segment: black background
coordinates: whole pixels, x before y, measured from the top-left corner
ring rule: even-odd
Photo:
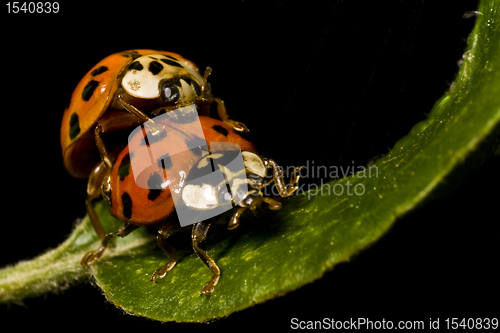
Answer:
[[[313,161],[317,165],[364,165],[376,157],[384,154],[419,121],[424,119],[436,100],[446,91],[452,82],[475,18],[462,19],[463,13],[477,9],[477,3],[411,1],[341,1],[317,4],[306,2],[270,1],[263,5],[248,1],[214,5],[175,1],[139,2],[128,5],[104,6],[98,3],[62,4],[59,14],[6,14],[7,7],[2,8],[1,80],[3,125],[2,167],[3,211],[0,246],[0,266],[36,256],[47,249],[56,247],[70,233],[74,219],[85,215],[86,180],[71,179],[63,169],[59,140],[60,121],[73,89],[84,74],[106,55],[128,49],[147,48],[178,52],[204,68],[211,65],[213,73],[210,79],[215,95],[224,99],[232,118],[246,123],[252,131],[252,139],[262,155],[273,158],[283,165],[300,165]],[[310,320],[354,318],[424,320],[451,317],[500,317],[498,196],[500,163],[497,157],[469,176],[448,196],[433,201],[400,219],[383,239],[347,263],[339,265],[321,279],[285,296],[232,315],[209,325],[158,323],[126,315],[107,302],[99,290],[89,284],[73,286],[62,294],[25,300],[25,306],[0,306],[2,325],[12,322],[19,328],[51,327],[56,328],[157,329],[215,331],[246,328],[289,328],[291,318]],[[303,180],[318,183],[320,179]]]

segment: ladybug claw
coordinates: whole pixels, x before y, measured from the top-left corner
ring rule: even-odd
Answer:
[[[92,251],[89,252],[85,254],[81,261],[81,265],[86,268],[100,258],[104,249],[99,248],[98,250]]]
[[[160,134],[164,129],[164,126],[159,125],[157,124],[152,120],[148,120],[148,121],[144,123],[150,130],[151,131],[151,135],[156,136]]]
[[[212,281],[209,281],[204,287],[201,292],[200,296],[202,297],[206,295],[208,296],[209,295],[214,291],[215,285]]]
[[[156,270],[153,275],[151,279],[151,281],[156,283],[157,278],[162,279],[163,279],[170,270],[175,266],[176,262],[174,261],[170,261],[170,262]]]
[[[156,270],[151,279],[152,282],[157,283],[156,279],[159,278],[159,279],[163,279],[164,275],[165,277],[167,272],[165,272],[163,271],[163,267],[157,270]]]
[[[245,133],[249,133],[250,131],[247,126],[243,123],[229,119],[227,119],[223,122],[231,126],[235,131]]]
[[[291,185],[297,184],[300,178],[300,173],[298,176],[297,173],[304,167],[300,166],[295,168],[290,178],[290,181],[287,190],[287,194],[290,195],[296,191],[299,187],[297,186],[293,186]]]
[[[297,186],[292,186],[294,187],[289,187],[287,190],[287,194],[290,195],[294,193],[298,188]]]
[[[215,274],[211,279],[211,280],[206,283],[201,292],[200,296],[203,297],[204,295],[208,295],[212,293],[213,292],[215,287],[218,283],[220,276],[220,274]]]
[[[305,167],[300,166],[298,167],[296,167],[293,172],[290,179],[290,185],[297,184],[300,178],[300,173],[298,176],[297,174],[300,170],[304,168]]]

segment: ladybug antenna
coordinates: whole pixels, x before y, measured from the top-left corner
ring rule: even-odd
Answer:
[[[207,88],[208,80],[208,78],[212,71],[211,67],[208,67],[208,65],[205,71],[201,88],[201,93],[200,98],[206,100],[205,96]]]

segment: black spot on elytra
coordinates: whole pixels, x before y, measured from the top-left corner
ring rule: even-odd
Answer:
[[[163,181],[159,174],[155,173],[149,178],[147,183],[150,190],[148,194],[148,199],[152,201],[154,201],[160,195],[162,190],[161,185]]]
[[[96,76],[103,73],[107,71],[109,69],[105,66],[101,66],[97,68],[91,72],[91,76]]]
[[[167,170],[171,168],[173,166],[172,161],[168,153],[164,155],[157,160],[158,161],[158,165],[159,167]]]
[[[148,69],[153,75],[157,75],[159,73],[163,70],[164,66],[157,61],[152,61],[149,65]]]
[[[140,55],[137,51],[131,51],[127,52],[121,53],[122,56],[128,58],[132,58],[134,60],[138,58],[139,57],[141,57],[141,53]]]
[[[214,125],[212,128],[212,129],[221,134],[222,134],[222,135],[227,137],[228,133],[228,130],[223,127],[219,125]]]
[[[190,149],[191,152],[197,156],[201,157],[202,155],[202,151],[203,153],[202,147],[194,147]]]
[[[69,135],[70,139],[72,140],[80,133],[79,118],[77,114],[75,113],[73,113],[70,118],[69,125],[70,126]]]
[[[124,156],[119,166],[117,174],[118,174],[120,180],[122,181],[129,175],[130,165],[130,161],[131,157],[130,154],[128,154]]]
[[[151,56],[148,57],[155,60],[158,60],[158,58]]]
[[[138,61],[134,61],[129,67],[129,69],[140,71],[144,69],[143,65]]]
[[[153,201],[161,194],[161,190],[155,189],[150,189],[149,193],[148,194],[148,199],[152,201]]]
[[[180,67],[183,68],[183,66],[179,63],[178,62],[167,59],[160,59],[162,62],[170,66],[176,67]]]
[[[127,218],[131,218],[132,212],[132,201],[130,195],[126,192],[121,196],[122,204],[122,212],[123,216]]]
[[[172,60],[178,61],[178,59],[172,56],[166,55],[162,55],[165,57]]]
[[[91,97],[93,94],[95,89],[98,87],[99,84],[100,83],[94,80],[91,80],[85,87],[82,92],[82,98],[84,101],[88,101]]]

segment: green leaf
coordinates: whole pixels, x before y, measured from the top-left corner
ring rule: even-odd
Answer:
[[[469,43],[459,72],[449,92],[435,104],[427,119],[414,127],[409,134],[398,142],[389,154],[378,160],[367,170],[290,198],[280,211],[266,211],[253,216],[244,217],[239,228],[229,232],[222,221],[211,228],[205,248],[221,269],[222,276],[213,294],[208,297],[200,297],[201,288],[211,277],[210,272],[191,249],[189,230],[172,236],[169,242],[179,251],[179,261],[176,267],[157,283],[150,282],[152,273],[167,262],[167,257],[156,245],[154,232],[142,227],[123,239],[118,239],[99,261],[90,267],[96,283],[114,304],[129,313],[161,321],[199,322],[221,317],[291,291],[319,278],[338,263],[345,261],[380,238],[391,226],[397,218],[419,205],[465,167],[473,166],[486,157],[492,149],[499,131],[500,109],[500,1],[482,1],[475,27],[469,38]],[[79,261],[85,252],[98,247],[99,242],[86,217],[75,229],[69,239],[58,248],[36,259],[0,271],[0,302],[12,301],[58,289],[67,282],[87,277],[88,272],[79,267]],[[117,230],[121,224],[110,216],[108,206],[101,202],[96,209],[107,231]]]

